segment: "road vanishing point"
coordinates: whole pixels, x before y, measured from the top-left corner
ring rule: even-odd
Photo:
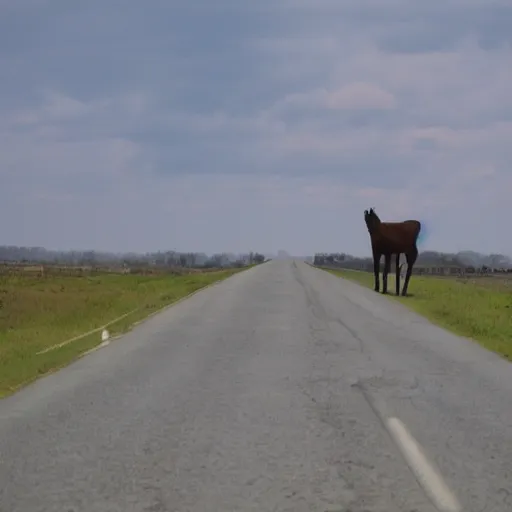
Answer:
[[[437,511],[512,512],[512,366],[473,342],[444,331],[393,300],[298,261],[271,261],[233,276],[160,313],[117,340],[0,401],[0,512],[233,512],[432,512]]]

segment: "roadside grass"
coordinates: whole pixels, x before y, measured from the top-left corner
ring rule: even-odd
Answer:
[[[398,301],[437,324],[458,334],[473,339],[489,350],[496,352],[507,359],[512,361],[512,279],[508,277],[488,277],[462,278],[423,276],[412,275],[409,287],[410,297],[395,297],[395,276],[390,274],[388,278],[388,297]],[[327,271],[342,278],[346,278],[372,289],[374,285],[373,274],[367,272],[341,269],[332,270],[323,268]],[[401,288],[404,280],[401,279]]]
[[[101,343],[101,332],[96,332],[53,350],[39,354],[43,350],[104,325],[125,314],[129,314],[107,328],[111,336],[126,332],[136,323],[158,310],[197,290],[248,268],[249,267],[216,271],[198,272],[180,275],[166,274],[156,276],[108,274],[78,277],[70,276],[0,276],[0,398],[5,396],[43,375],[67,365],[83,353]]]

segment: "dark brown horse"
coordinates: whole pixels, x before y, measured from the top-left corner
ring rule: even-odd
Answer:
[[[407,270],[404,284],[402,292],[402,296],[406,296],[413,266],[418,256],[417,241],[421,228],[421,223],[416,220],[408,220],[401,222],[382,222],[375,212],[373,208],[369,210],[365,210],[365,221],[371,240],[374,267],[375,285],[375,291],[379,292],[379,269],[381,256],[384,255],[385,259],[385,263],[383,275],[383,289],[382,293],[387,294],[387,279],[391,264],[391,256],[396,253],[396,295],[400,295],[400,254],[404,252],[407,263]]]

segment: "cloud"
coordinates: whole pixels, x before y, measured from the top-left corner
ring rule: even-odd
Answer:
[[[326,106],[333,109],[389,109],[395,107],[395,98],[389,93],[372,84],[360,83],[353,83],[339,89],[326,94],[325,99]]]
[[[438,250],[471,249],[512,253],[512,242],[498,234],[507,229],[503,213],[509,206],[512,152],[512,74],[511,5],[507,1],[455,0],[415,3],[404,0],[288,0],[245,3],[227,0],[212,3],[158,0],[143,8],[136,0],[104,0],[92,0],[80,6],[48,0],[19,0],[0,4],[0,213],[9,220],[4,243],[85,248],[135,250],[177,248],[196,250],[286,250],[305,254],[328,249],[368,254],[368,239],[361,216],[364,209],[375,205],[383,219],[420,218],[429,226],[429,245]]]
[[[361,82],[351,83],[334,90],[319,89],[308,93],[297,93],[288,95],[274,107],[278,109],[295,108],[302,108],[300,107],[335,110],[343,110],[390,109],[395,107],[395,99],[391,94],[377,86],[372,84]]]

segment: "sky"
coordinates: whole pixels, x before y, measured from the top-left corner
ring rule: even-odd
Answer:
[[[373,206],[383,221],[418,219],[424,224],[420,250],[499,252],[512,255],[511,207],[512,175],[512,6],[511,0],[214,0],[86,0],[0,0],[0,244],[117,251],[183,250],[188,251],[277,252],[280,248],[298,256],[331,251],[370,255],[369,236],[364,223],[364,210]]]

